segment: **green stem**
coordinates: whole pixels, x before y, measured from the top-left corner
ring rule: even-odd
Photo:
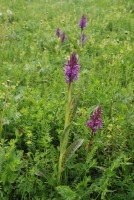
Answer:
[[[68,86],[68,90],[67,103],[66,113],[65,118],[65,120],[64,131],[65,129],[69,124],[70,116],[70,111],[71,97],[71,82]],[[64,151],[63,153],[62,150],[63,148],[61,148],[63,143],[64,143],[62,140],[62,144],[60,140],[60,154],[58,168],[58,186],[61,182],[62,176],[62,169],[63,171],[62,166],[62,161],[65,150],[64,148]]]
[[[58,169],[58,185],[60,185],[62,172],[62,160],[63,156],[60,152],[59,162]]]
[[[92,146],[93,140],[94,135],[92,131],[91,132],[91,136],[87,145],[86,144],[86,149],[87,153],[88,153],[91,146]]]
[[[71,99],[71,82],[68,86],[68,91],[67,104],[66,114],[65,118],[65,122],[64,129],[68,126],[69,122],[70,109]]]

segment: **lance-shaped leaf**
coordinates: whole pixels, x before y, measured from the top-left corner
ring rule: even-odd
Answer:
[[[62,168],[64,168],[64,165],[65,167],[67,161],[73,156],[76,151],[82,144],[84,140],[83,139],[79,139],[75,141],[66,149],[66,151],[63,156],[62,163]]]
[[[68,143],[69,137],[70,124],[71,125],[70,123],[64,130],[62,134],[61,135],[60,146],[61,144],[60,149],[61,154],[64,154],[65,151]]]
[[[77,193],[76,195],[76,191],[75,193],[69,186],[60,186],[56,187],[56,189],[60,195],[61,195],[62,199],[67,200],[72,200],[76,199]]]

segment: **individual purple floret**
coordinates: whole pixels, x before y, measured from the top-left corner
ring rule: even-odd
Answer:
[[[91,128],[92,129],[92,133],[95,133],[97,131],[95,130],[102,127],[102,122],[104,121],[101,120],[102,116],[102,113],[101,106],[98,106],[97,108],[91,116],[91,118],[90,116],[91,120],[87,122],[87,126]]]
[[[81,42],[84,43],[86,41],[86,37],[85,34],[82,34],[81,38]]]
[[[72,55],[71,55],[69,60],[68,61],[68,62],[65,66],[65,73],[66,81],[69,85],[75,78],[77,80],[78,79],[78,75],[80,66],[78,62],[78,58],[77,57],[76,52],[73,52]]]
[[[59,37],[60,37],[61,33],[60,34],[60,29],[58,27],[56,30],[56,36]]]
[[[61,42],[64,42],[66,40],[66,36],[64,32],[61,36]]]
[[[87,23],[87,20],[85,15],[83,14],[79,22],[79,26],[80,26],[82,30],[86,27]]]

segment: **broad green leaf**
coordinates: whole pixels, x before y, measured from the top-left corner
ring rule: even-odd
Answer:
[[[74,200],[75,199],[77,194],[73,191],[71,190],[69,186],[60,186],[56,187],[56,188],[58,192],[64,200]]]
[[[70,123],[64,130],[61,136],[61,139],[60,144],[61,144],[60,148],[61,154],[64,154],[65,151],[68,143],[69,137],[70,124],[71,125]]]
[[[75,141],[66,149],[66,151],[63,156],[62,163],[62,164],[63,169],[65,165],[68,160],[73,156],[76,151],[82,144],[84,140],[83,139],[79,139]]]

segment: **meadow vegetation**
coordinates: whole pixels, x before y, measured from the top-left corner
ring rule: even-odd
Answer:
[[[134,94],[133,66],[134,62],[134,0],[61,0],[57,1],[53,0],[1,0],[0,3],[0,200],[121,200],[134,200]],[[76,52],[78,61],[80,66],[78,80],[74,80],[71,85],[71,100],[67,101],[69,90],[65,75],[65,66],[73,52]],[[97,129],[95,133],[86,125],[99,105],[101,105],[103,126]],[[86,38],[83,43],[81,40],[81,29],[79,25],[79,21],[83,14],[86,16],[87,23],[83,30]],[[66,36],[65,40],[61,41],[60,37],[56,37],[56,29],[59,28]],[[68,110],[70,118],[65,126],[65,116]],[[65,166],[61,169],[62,162]]]

